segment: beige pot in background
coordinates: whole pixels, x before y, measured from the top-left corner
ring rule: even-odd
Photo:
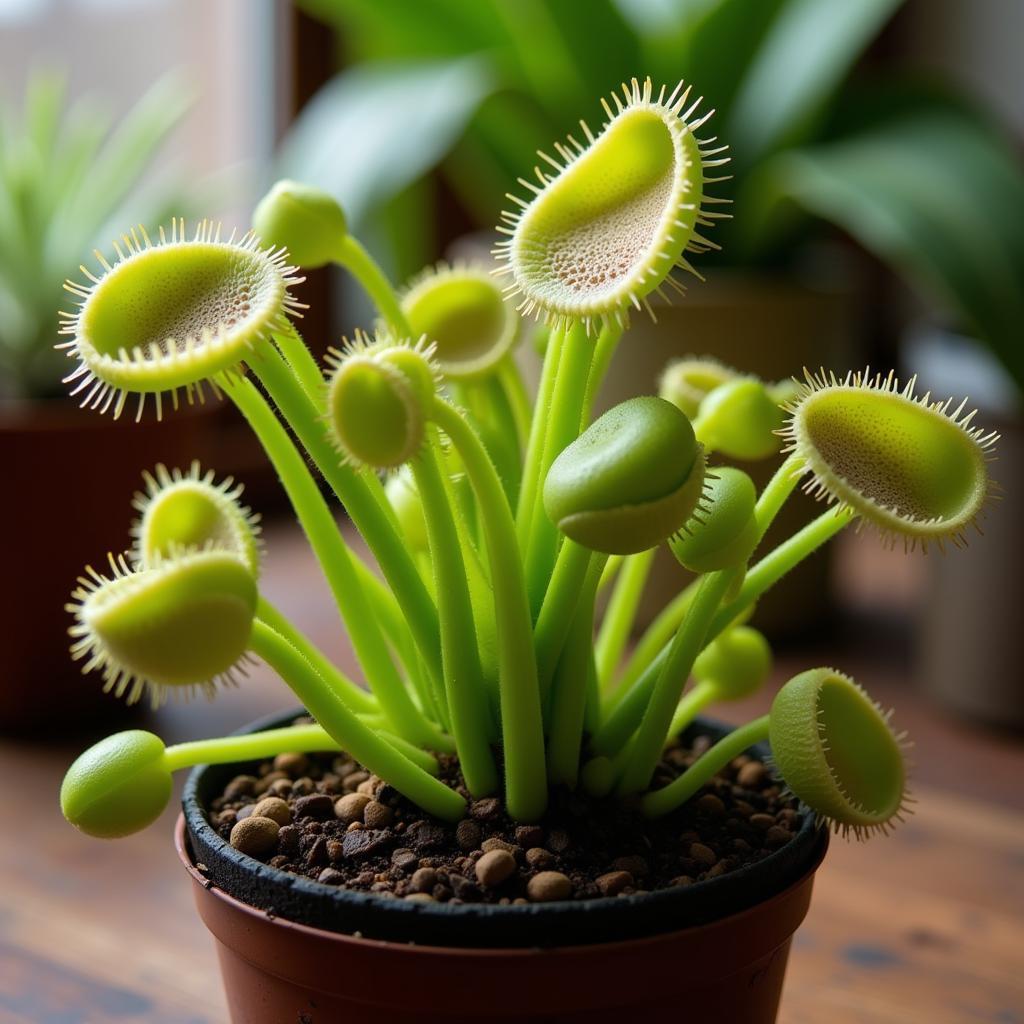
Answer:
[[[1004,728],[1024,730],[1024,688],[1020,649],[1021,609],[1024,604],[1024,531],[1021,527],[1020,497],[1024,492],[1024,415],[1021,398],[1000,366],[980,343],[938,330],[919,329],[911,333],[904,348],[907,361],[918,373],[922,391],[930,389],[938,396],[970,396],[970,404],[978,406],[977,424],[1001,434],[991,472],[1005,500],[991,501],[980,523],[983,535],[970,531],[968,550],[928,556],[925,587],[920,606],[916,672],[921,689],[946,708],[971,719]]]

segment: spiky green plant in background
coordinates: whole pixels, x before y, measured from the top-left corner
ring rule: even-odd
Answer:
[[[784,389],[699,360],[665,374],[662,397],[633,398],[592,421],[591,408],[615,348],[628,340],[629,317],[712,243],[708,187],[724,158],[691,94],[633,81],[605,103],[605,123],[555,147],[504,221],[507,238],[499,250],[520,312],[544,319],[548,335],[539,393],[530,403],[509,355],[517,318],[491,278],[465,268],[434,268],[399,295],[348,231],[345,215],[323,193],[288,181],[277,185],[257,208],[254,234],[225,239],[206,221],[188,236],[180,223],[156,240],[132,233],[102,275],[71,288],[80,304],[66,316],[67,348],[84,405],[120,412],[127,399],[156,395],[156,410],[212,386],[233,400],[263,444],[327,579],[368,689],[347,678],[261,592],[254,522],[234,487],[198,470],[148,474],[130,557],[112,558],[108,576],[89,569],[72,599],[74,653],[117,694],[154,699],[238,681],[251,657],[262,658],[292,689],[319,726],[167,747],[148,732],[119,733],[83,754],[65,778],[61,802],[69,821],[96,835],[126,834],[152,821],[170,796],[169,772],[189,764],[339,746],[428,812],[453,822],[466,811],[464,798],[437,777],[436,752],[456,752],[472,798],[503,791],[508,814],[524,823],[542,819],[553,784],[581,790],[594,798],[636,798],[652,817],[669,813],[747,746],[770,737],[784,782],[823,820],[858,836],[898,821],[908,805],[903,739],[860,687],[831,667],[801,673],[782,687],[769,713],[726,736],[667,787],[650,789],[664,745],[708,704],[747,697],[770,676],[770,649],[746,620],[767,588],[850,523],[867,523],[910,547],[962,543],[991,493],[986,467],[994,440],[962,413],[883,376],[808,374],[806,383]],[[381,323],[317,364],[295,330],[294,259],[346,265],[377,305]],[[664,542],[697,577],[620,662],[654,549]],[[764,534],[799,482],[834,505],[772,551],[758,552]],[[383,572],[383,583],[348,545],[309,468],[311,462],[346,509]],[[788,441],[784,460],[759,495],[747,475],[720,460],[776,453]],[[613,590],[595,639],[597,595],[604,586]]]
[[[157,82],[117,123],[94,102],[85,98],[67,106],[65,81],[58,74],[39,72],[30,77],[21,114],[6,106],[0,111],[0,398],[45,398],[59,394],[60,361],[53,351],[57,331],[54,316],[66,278],[73,275],[87,253],[106,242],[121,226],[141,220],[155,224],[167,217],[172,200],[180,211],[179,198],[139,192],[140,176],[190,105],[188,90],[171,77]]]

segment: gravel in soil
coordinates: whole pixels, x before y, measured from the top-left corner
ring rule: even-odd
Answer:
[[[593,799],[563,790],[555,790],[543,822],[526,826],[508,819],[501,798],[469,799],[467,816],[455,826],[430,817],[347,755],[284,753],[232,778],[211,805],[210,824],[234,847],[270,865],[333,886],[415,901],[472,902],[505,904],[622,896],[679,886],[722,875],[759,860],[789,842],[802,823],[795,800],[783,796],[780,786],[760,762],[745,755],[735,759],[684,807],[654,822],[643,817],[634,803]],[[700,734],[689,744],[668,747],[655,773],[655,785],[664,785],[679,775],[712,741]],[[441,778],[468,799],[456,758],[440,756]]]

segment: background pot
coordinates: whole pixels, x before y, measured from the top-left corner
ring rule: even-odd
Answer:
[[[197,908],[216,939],[233,1021],[254,1024],[296,1019],[318,1024],[339,1020],[389,1022],[505,1019],[610,1022],[653,1020],[681,1010],[723,1024],[770,1024],[775,1018],[791,937],[807,911],[814,872],[827,848],[827,835],[809,821],[788,845],[754,866],[688,887],[617,899],[506,907],[418,903],[341,890],[281,872],[232,850],[206,822],[203,807],[239,767],[196,768],[186,786],[177,837],[179,853],[192,875]],[[256,727],[280,725],[292,716],[275,716]],[[724,728],[701,722],[702,731],[724,732]]]
[[[917,672],[922,689],[945,707],[961,715],[1004,728],[1024,730],[1024,688],[1021,684],[1020,617],[1024,601],[1024,532],[1013,500],[991,502],[980,524],[985,537],[972,539],[969,558],[954,552],[927,558],[926,594],[921,606]],[[1024,417],[1019,393],[1002,367],[979,342],[936,328],[919,326],[905,342],[905,361],[918,372],[921,392],[930,389],[937,397],[970,395],[970,405],[978,407],[977,423],[1000,434],[992,475],[1005,495],[1014,500],[1024,493]]]
[[[118,553],[127,548],[132,495],[142,487],[141,471],[161,462],[186,468],[194,457],[206,460],[211,414],[206,408],[183,409],[160,423],[147,416],[137,424],[128,412],[119,420],[81,410],[70,400],[26,403],[0,402],[0,458],[2,462],[4,499],[0,505],[0,533],[5,539],[5,584],[0,589],[0,613],[5,628],[0,653],[0,732],[30,732],[45,723],[47,734],[60,725],[86,730],[94,717],[125,716],[125,704],[102,693],[95,680],[84,680],[68,654],[70,617],[64,608],[78,576],[88,562],[103,572],[108,551]]]

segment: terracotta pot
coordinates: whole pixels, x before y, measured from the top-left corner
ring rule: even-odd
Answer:
[[[132,496],[142,485],[141,471],[160,463],[187,467],[193,458],[207,458],[210,413],[184,409],[160,423],[148,416],[138,423],[127,413],[120,421],[80,409],[69,399],[41,402],[0,404],[0,460],[4,476],[0,523],[4,544],[6,583],[0,590],[0,615],[5,626],[0,652],[0,732],[30,732],[45,722],[48,736],[57,727],[86,730],[100,714],[108,727],[111,715],[125,715],[124,703],[102,693],[97,678],[83,679],[79,667],[69,659],[67,629],[71,621],[63,606],[87,562],[103,571],[108,550],[118,554],[128,546]]]
[[[666,1013],[723,1024],[771,1024],[776,1017],[791,938],[808,910],[814,874],[827,848],[827,834],[805,817],[805,825],[789,844],[753,866],[688,887],[618,898],[523,906],[424,904],[337,889],[275,870],[230,848],[206,822],[202,806],[239,767],[197,768],[188,781],[176,833],[177,850],[191,877],[197,909],[215,939],[232,1019],[237,1024],[271,1024],[294,1020],[306,1024],[480,1021],[484,1020],[622,1022],[661,1021]],[[264,728],[291,720],[277,715]],[[702,730],[725,730],[702,722]]]

